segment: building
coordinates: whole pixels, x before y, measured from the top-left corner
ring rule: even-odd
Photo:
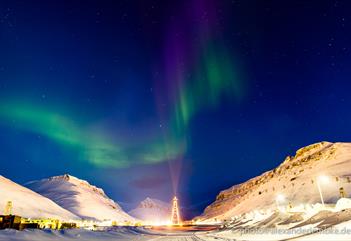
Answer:
[[[20,230],[21,221],[21,217],[20,216],[12,215],[0,215],[0,229],[4,229],[9,228]]]
[[[59,220],[55,219],[33,219],[27,218],[29,219],[23,218],[22,217],[21,223],[22,223],[24,227],[37,226],[37,228],[44,229],[61,229],[62,224]]]

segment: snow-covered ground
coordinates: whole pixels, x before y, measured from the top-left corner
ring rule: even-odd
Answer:
[[[63,231],[51,230],[27,230],[23,231],[9,230],[0,230],[0,240],[3,241],[70,241],[68,240],[94,241],[98,240],[105,241],[120,241],[124,240],[139,241],[153,240],[162,241],[190,241],[213,240],[215,239],[212,237],[206,237],[200,238],[201,234],[192,232],[179,232],[175,233],[169,232],[155,232],[140,228],[118,228],[102,231],[92,231],[80,229],[62,230]]]
[[[259,240],[271,241],[280,240],[292,240],[303,241],[312,240],[310,241],[323,240],[335,241],[342,240],[351,240],[351,233],[347,234],[344,233],[336,234],[336,230],[340,232],[346,231],[350,231],[351,222],[347,222],[336,226],[338,229],[330,230],[323,233],[316,233],[306,234],[300,233],[306,230],[308,231],[310,227],[305,226],[305,229],[297,230],[293,231],[289,234],[274,234],[267,232],[269,231],[254,233],[243,233],[243,231],[237,228],[236,230],[230,229],[218,231],[204,232],[170,232],[152,231],[139,228],[119,228],[100,231],[91,231],[82,229],[60,230],[62,231],[52,230],[27,230],[23,231],[9,230],[0,230],[0,241],[68,241],[72,240],[83,241],[128,241],[185,241],[217,241],[244,240],[248,241]]]
[[[284,210],[282,211],[277,209],[273,210],[258,210],[237,216],[225,224],[226,228],[223,230],[214,232],[207,235],[221,239],[244,240],[285,240],[289,239],[300,240],[351,240],[351,199],[341,198],[335,206],[324,206],[320,204],[316,204],[289,211]]]

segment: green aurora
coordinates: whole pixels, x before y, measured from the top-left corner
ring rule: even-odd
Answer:
[[[76,152],[79,160],[88,162],[94,166],[104,168],[109,167],[122,168],[138,164],[152,164],[174,159],[183,155],[186,151],[189,137],[187,136],[189,124],[194,115],[203,109],[217,106],[222,96],[234,97],[238,101],[243,95],[243,87],[242,82],[235,72],[231,58],[222,51],[213,49],[202,52],[203,56],[199,56],[199,62],[194,70],[192,79],[181,80],[185,85],[179,88],[178,99],[171,109],[168,128],[165,128],[164,133],[156,133],[147,140],[134,142],[120,141],[124,137],[116,137],[112,138],[102,130],[92,130],[85,127],[90,125],[80,123],[76,120],[54,108],[45,108],[40,105],[31,104],[15,101],[2,101],[0,109],[0,121],[16,129],[42,135],[55,142]]]

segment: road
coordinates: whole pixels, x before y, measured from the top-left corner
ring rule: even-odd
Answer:
[[[154,229],[118,227],[119,228],[109,228],[98,231],[92,231],[79,229],[61,230],[30,230],[30,229],[22,231],[10,230],[0,230],[0,241],[54,241],[127,241],[200,241],[226,241],[228,240],[208,235],[205,230],[198,231],[193,227],[183,227],[178,229],[162,228],[162,230],[154,230]]]
[[[189,227],[181,227],[177,229],[173,228],[168,228],[154,229],[149,233],[146,234],[142,240],[155,241],[229,241],[229,239],[225,239],[221,238],[208,234],[209,231],[215,230],[219,227],[214,226],[202,227],[191,226]],[[148,232],[148,230],[140,229],[141,232]],[[153,238],[152,235],[156,235]]]

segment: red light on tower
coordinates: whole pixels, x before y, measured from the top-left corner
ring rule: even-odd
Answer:
[[[172,210],[171,217],[171,221],[172,225],[180,225],[180,219],[178,205],[178,200],[176,196],[173,199]]]

